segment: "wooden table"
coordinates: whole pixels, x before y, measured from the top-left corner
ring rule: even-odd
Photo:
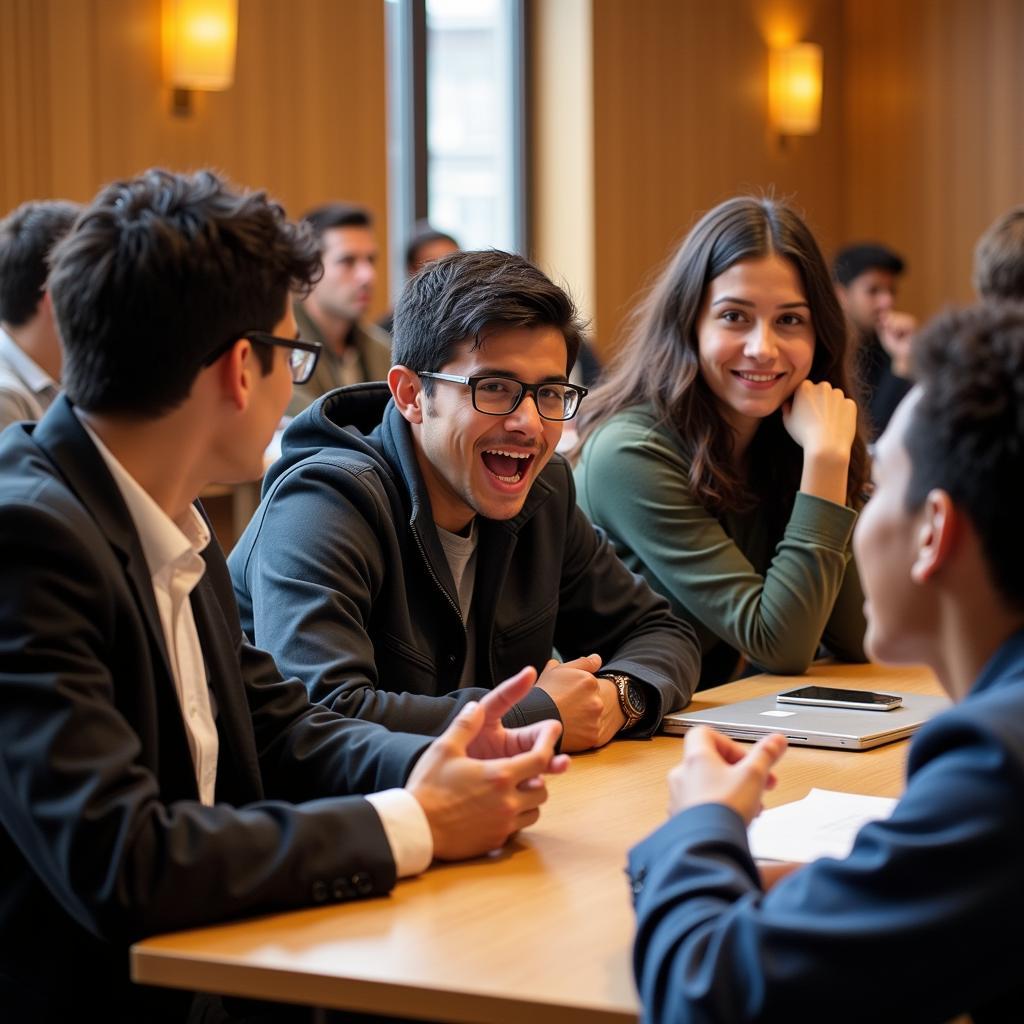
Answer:
[[[666,773],[681,755],[682,739],[662,736],[648,742],[619,742],[592,754],[576,756],[568,775],[550,781],[550,799],[539,822],[499,853],[470,863],[436,866],[417,879],[400,882],[391,897],[289,913],[152,938],[132,947],[132,977],[140,982],[322,1006],[449,1021],[530,1024],[586,1022],[636,1022],[639,1008],[629,965],[634,919],[624,869],[626,850],[664,820],[667,803]],[[813,786],[887,796],[901,794],[907,741],[860,753],[792,747],[778,768],[779,786],[765,798],[768,807],[802,798]],[[842,665],[813,667],[808,677],[826,685],[936,693],[939,687],[927,670]],[[693,708],[732,702],[790,687],[809,678],[758,676],[699,694]]]

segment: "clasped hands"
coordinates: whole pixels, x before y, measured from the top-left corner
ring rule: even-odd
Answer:
[[[673,815],[694,806],[710,803],[722,804],[737,813],[747,827],[761,811],[763,794],[776,786],[776,777],[772,769],[786,751],[787,741],[782,734],[772,734],[761,738],[752,747],[739,743],[704,725],[687,732],[681,762],[669,772],[669,812]],[[792,863],[759,864],[762,886],[766,890],[800,866]]]

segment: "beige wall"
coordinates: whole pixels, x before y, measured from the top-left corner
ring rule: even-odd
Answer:
[[[0,211],[27,199],[52,195],[87,200],[103,182],[158,164],[178,169],[214,166],[244,185],[269,189],[295,216],[319,201],[342,198],[364,203],[377,214],[379,239],[386,239],[386,156],[384,10],[381,0],[241,0],[235,86],[224,93],[195,94],[193,115],[184,119],[170,113],[171,93],[160,80],[160,0],[0,0]],[[378,307],[386,306],[386,280],[378,286]]]
[[[903,299],[917,315],[928,316],[948,302],[968,302],[972,297],[970,274],[973,247],[979,234],[1007,207],[1024,203],[1024,5],[1017,0],[848,0],[844,4],[844,161],[843,224],[848,236],[883,238],[907,257],[908,265]]]
[[[598,340],[605,352],[615,343],[620,326],[639,289],[702,212],[736,192],[770,190],[792,198],[804,210],[823,241],[831,245],[841,234],[841,26],[838,3],[826,0],[770,5],[750,0],[640,0],[593,0],[596,287]],[[825,63],[822,131],[817,136],[791,139],[785,147],[766,129],[768,37],[774,33],[823,45]]]
[[[1024,4],[1016,0],[584,0],[592,28],[593,98],[577,105],[577,116],[591,118],[593,129],[593,272],[597,338],[606,353],[617,343],[624,319],[643,287],[699,213],[735,192],[769,190],[790,198],[804,210],[828,256],[843,242],[871,237],[889,243],[908,259],[902,304],[923,318],[949,301],[970,301],[970,259],[976,237],[1001,210],[1024,201],[1024,63],[1019,54],[1024,32]],[[778,144],[766,127],[768,41],[786,37],[824,46],[823,124],[819,135]],[[535,155],[534,166],[548,173],[546,192],[574,197],[574,178],[549,154]],[[558,249],[548,247],[544,226],[537,227],[538,259],[557,266]]]
[[[905,253],[909,263],[903,301],[919,315],[970,297],[969,268],[974,238],[1003,208],[1024,201],[1024,4],[1017,0],[533,0],[533,253],[552,273],[567,280],[596,321],[598,341],[609,348],[638,291],[699,213],[737,190],[773,188],[802,206],[827,251],[852,238],[877,237]],[[383,0],[241,0],[236,85],[229,93],[197,95],[193,117],[175,118],[160,73],[160,0],[0,0],[0,210],[32,197],[59,195],[86,200],[102,182],[159,163],[180,168],[214,164],[245,185],[268,188],[294,213],[329,197],[365,202],[376,212],[385,238],[386,156]],[[783,34],[824,45],[823,131],[781,148],[766,130],[767,40]]]

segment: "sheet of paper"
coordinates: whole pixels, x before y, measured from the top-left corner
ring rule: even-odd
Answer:
[[[754,859],[788,861],[807,863],[823,856],[842,858],[848,854],[861,827],[871,821],[885,819],[892,813],[897,801],[891,798],[845,793],[814,788],[804,799],[763,811],[748,829],[749,843]]]

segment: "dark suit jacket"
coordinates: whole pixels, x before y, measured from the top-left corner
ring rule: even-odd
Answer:
[[[719,803],[692,807],[673,818],[630,852],[630,867],[637,913],[636,974],[647,1024],[760,1021],[946,1021],[968,1012],[975,1023],[1020,1021],[1024,990],[1020,974],[1022,943],[1016,928],[1024,911],[1024,636],[1021,630],[993,656],[965,701],[927,724],[910,745],[907,788],[891,818],[863,827],[847,859],[823,858],[785,878],[763,894],[740,816]]]
[[[178,997],[128,985],[127,946],[139,937],[231,917],[387,892],[395,882],[395,866],[378,815],[364,798],[334,795],[369,792],[402,784],[425,742],[311,706],[301,681],[282,681],[270,656],[250,646],[241,632],[224,559],[215,541],[204,553],[207,571],[191,598],[215,703],[220,747],[215,807],[201,805],[147,566],[126,507],[104,463],[63,397],[37,426],[17,424],[0,437],[0,894],[0,1019],[64,1020],[99,1002],[106,1019],[161,1020],[179,1011]]]

